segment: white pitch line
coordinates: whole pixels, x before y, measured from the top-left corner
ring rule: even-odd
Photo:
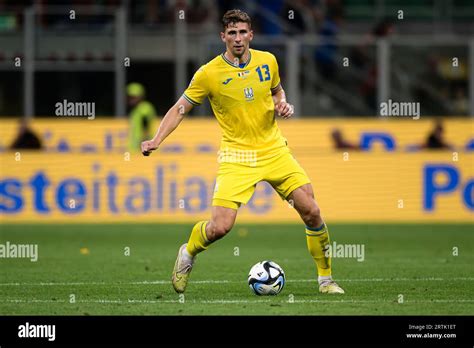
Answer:
[[[133,285],[153,285],[170,284],[172,280],[153,280],[151,281],[121,282],[49,282],[27,283],[19,283],[15,282],[5,283],[0,283],[0,286],[78,286],[99,285],[110,286]],[[427,278],[369,278],[335,279],[339,282],[393,282],[416,281],[474,281],[474,277],[464,277],[442,278],[429,277]],[[237,283],[244,282],[245,280],[192,280],[191,282],[195,284],[214,284]],[[317,279],[288,279],[287,283],[317,282]]]
[[[257,303],[280,304],[286,304],[290,305],[294,303],[298,304],[313,303],[319,303],[323,304],[334,303],[346,303],[350,304],[365,303],[378,303],[397,304],[391,300],[343,300],[320,300],[316,299],[312,300],[295,300],[292,302],[286,301],[256,300],[234,300],[216,299],[214,300],[186,300],[186,302],[181,304],[191,303],[194,304],[253,304]],[[96,300],[79,300],[74,303],[91,304],[149,304],[172,303],[180,303],[180,300],[141,300],[137,299],[117,300],[98,299]],[[474,303],[474,299],[447,300],[441,299],[435,299],[433,300],[421,300],[405,301],[404,304],[431,303]],[[61,300],[41,300],[35,299],[31,300],[13,299],[5,299],[7,300],[0,301],[0,303],[66,303],[69,301]]]
[[[171,279],[169,280],[164,280],[148,281],[144,281],[125,283],[119,283],[120,285],[122,284],[135,285],[144,285],[165,284],[169,284],[171,283]],[[197,281],[193,281],[193,283],[200,284],[214,284],[229,283],[233,283],[240,282],[240,281],[220,280],[195,280]]]
[[[464,277],[442,278],[429,277],[425,278],[362,278],[342,279],[336,278],[335,280],[339,282],[391,282],[414,281],[474,281],[474,277]],[[316,279],[307,279],[291,280],[291,279],[286,282],[316,282]]]
[[[426,278],[378,278],[356,279],[336,279],[337,281],[342,282],[387,282],[394,281],[392,282],[407,281],[474,281],[474,277],[462,277],[444,278],[432,277],[428,277]],[[305,280],[300,280],[303,281]]]
[[[216,299],[218,300],[201,300],[197,303],[208,304],[215,304],[219,303],[226,304],[230,304],[235,303],[233,304],[248,303],[271,303],[271,300],[227,300],[221,299],[223,300]]]
[[[345,299],[339,300],[325,300],[314,299],[310,300],[294,300],[295,303],[384,303],[391,304],[389,303],[398,304],[395,300],[354,300],[350,299],[344,300]],[[409,303],[407,304],[420,303],[431,303],[435,302],[440,303],[474,303],[474,299],[469,299],[449,300],[441,299],[437,300],[435,299],[433,300],[404,300],[404,304]]]
[[[62,300],[39,300],[35,299],[31,300],[15,299],[8,299],[4,301],[1,302],[7,303],[5,302],[22,303],[65,303],[68,301]]]
[[[0,283],[0,286],[73,286],[96,285],[149,285],[170,284],[172,280],[157,280],[153,281],[126,282],[121,283],[119,282],[56,282],[49,282],[27,283]],[[208,284],[235,283],[239,282],[241,281],[218,280],[197,280],[192,283],[201,284]]]

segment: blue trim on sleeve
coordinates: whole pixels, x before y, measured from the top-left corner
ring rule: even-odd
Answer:
[[[323,230],[325,227],[325,223],[323,223],[320,227],[316,228],[313,228],[306,226],[305,225],[306,229],[307,229],[311,231],[317,232]]]
[[[282,88],[281,83],[281,81],[278,85],[272,88],[271,89],[272,95],[278,93]]]
[[[190,98],[185,94],[181,95],[189,102],[192,104],[198,106],[196,105],[200,105],[200,103],[198,103]]]

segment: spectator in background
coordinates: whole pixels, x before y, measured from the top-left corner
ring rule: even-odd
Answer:
[[[10,146],[10,150],[42,150],[42,144],[40,139],[29,126],[27,118],[21,118],[19,124],[18,133],[15,139]]]
[[[350,53],[350,57],[351,65],[355,66],[362,69],[365,69],[374,64],[373,57],[369,54],[371,47],[375,45],[378,38],[382,38],[390,36],[394,33],[394,22],[390,19],[384,19],[375,25],[370,33],[366,34],[361,44],[351,49]]]
[[[424,142],[420,144],[412,144],[407,146],[406,149],[407,151],[412,152],[428,149],[429,150],[455,150],[454,146],[446,142],[444,138],[444,127],[441,120],[436,120],[433,128],[428,134]]]
[[[337,55],[338,47],[336,42],[337,36],[339,33],[343,17],[343,11],[341,6],[337,6],[337,2],[333,2],[335,4],[328,8],[328,12],[319,32],[321,39],[321,41],[315,52],[315,56],[316,66],[321,76],[327,79],[332,79],[335,77],[337,69]]]
[[[8,5],[12,6],[11,5],[12,1],[8,1],[0,0],[0,32],[5,31],[13,31],[17,29],[18,27],[19,22],[17,18],[17,16],[21,16],[21,12],[17,9],[16,13],[12,11],[7,11]]]
[[[353,144],[348,141],[344,139],[343,135],[340,129],[336,128],[334,129],[333,129],[331,133],[331,137],[333,142],[334,148],[340,150],[348,149],[359,150],[361,146]]]
[[[259,25],[260,33],[264,35],[281,35],[283,32],[280,14],[281,14],[283,7],[283,0],[258,0],[257,2],[260,7],[257,12],[257,18]]]
[[[188,23],[198,25],[200,26],[199,30],[202,32],[206,31],[209,32],[214,32],[216,28],[218,28],[217,24],[219,21],[215,2],[212,0],[193,0],[187,8],[188,15],[187,18]]]
[[[461,115],[466,114],[468,113],[469,105],[469,101],[466,94],[466,89],[461,86],[456,89],[453,104],[454,113],[455,112]]]
[[[150,132],[151,128],[151,124],[156,120],[156,112],[154,106],[149,101],[145,100],[145,90],[144,86],[138,83],[130,83],[127,87],[128,105],[130,109],[129,116],[130,120],[129,133],[129,150],[134,151],[140,150],[142,141],[149,139],[152,135]]]
[[[447,149],[452,150],[455,148],[454,147],[446,142],[444,138],[444,127],[441,120],[437,120],[432,131],[429,133],[425,143],[422,147],[422,148],[431,149]]]
[[[366,76],[363,81],[360,87],[360,91],[367,105],[375,112],[377,109],[377,77],[378,79],[377,63],[369,54],[371,47],[375,45],[377,40],[388,37],[394,33],[395,29],[393,21],[390,19],[385,19],[376,24],[372,31],[365,39],[363,43],[350,52],[350,56],[351,64],[360,69],[361,69]]]
[[[319,6],[309,0],[285,0],[285,6],[282,12],[282,16],[288,24],[285,29],[287,35],[299,35],[307,33],[316,33],[316,24],[322,19],[317,15],[320,15],[320,11]]]

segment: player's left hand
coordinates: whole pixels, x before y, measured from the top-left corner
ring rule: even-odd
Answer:
[[[293,116],[294,112],[294,106],[286,102],[281,102],[277,105],[276,105],[275,109],[278,115],[285,119],[287,119]]]

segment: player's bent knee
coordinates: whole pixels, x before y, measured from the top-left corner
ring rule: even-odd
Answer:
[[[308,218],[320,216],[321,214],[321,212],[319,207],[317,204],[313,203],[303,209],[303,215]]]
[[[224,223],[214,223],[212,227],[211,232],[212,236],[210,236],[212,240],[213,241],[217,240],[225,236],[232,228],[232,224]]]
[[[321,212],[319,206],[316,205],[311,208],[311,215],[316,218],[319,218],[321,214]]]
[[[318,227],[316,225],[320,222],[321,218],[321,214],[320,209],[317,205],[313,205],[313,206],[306,210],[303,215],[302,217],[307,226],[316,227]]]

